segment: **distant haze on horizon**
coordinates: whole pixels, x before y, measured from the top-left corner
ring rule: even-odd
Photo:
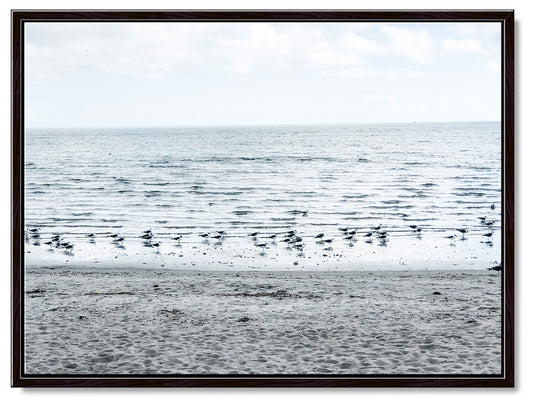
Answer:
[[[332,125],[433,122],[501,121],[501,27],[499,23],[130,23],[26,23],[25,28],[25,128],[118,127],[172,127],[278,125]]]
[[[401,122],[363,123],[290,123],[268,124],[263,123],[253,124],[221,124],[199,125],[172,125],[166,126],[162,125],[146,126],[65,126],[43,127],[25,127],[26,130],[48,130],[52,129],[65,130],[73,129],[82,130],[86,129],[90,130],[101,129],[177,129],[200,128],[218,128],[261,127],[320,127],[335,127],[352,126],[356,127],[398,125],[400,126],[417,124],[421,125],[458,124],[466,124],[501,123],[500,119],[487,121],[456,121],[434,122]]]

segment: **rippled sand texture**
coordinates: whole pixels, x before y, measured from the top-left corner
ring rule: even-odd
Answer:
[[[466,374],[499,374],[501,367],[501,276],[492,271],[464,272],[283,272],[209,272],[121,269],[113,270],[63,267],[30,269],[26,271],[25,332],[25,373],[30,374]]]

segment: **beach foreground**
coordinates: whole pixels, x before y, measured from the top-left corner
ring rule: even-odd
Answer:
[[[492,271],[349,271],[343,272],[185,271],[126,268],[105,269],[61,266],[25,268],[24,374],[215,374],[344,374],[348,375],[399,374],[501,374],[501,276]]]

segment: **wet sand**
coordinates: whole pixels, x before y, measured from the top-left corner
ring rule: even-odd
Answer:
[[[112,269],[62,266],[58,267],[27,267],[25,275],[25,374],[166,374],[170,375],[223,374],[344,374],[348,375],[401,374],[501,374],[501,276],[493,271],[334,271],[326,272],[294,271],[276,272],[254,271],[188,271],[123,268]]]

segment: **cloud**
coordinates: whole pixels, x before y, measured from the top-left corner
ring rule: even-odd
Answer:
[[[494,51],[477,38],[444,39],[432,38],[440,31],[427,29],[427,25],[409,24],[268,23],[28,23],[26,27],[26,41],[25,46],[27,74],[30,80],[38,82],[67,80],[72,73],[84,71],[143,78],[168,78],[188,72],[216,72],[246,74],[257,72],[305,71],[314,70],[323,73],[362,78],[381,78],[390,79],[415,78],[426,75],[415,66],[429,64],[448,54],[463,53],[489,54]],[[481,31],[494,30],[495,25],[485,26],[481,24],[453,24],[454,29],[466,34],[478,35]]]
[[[384,70],[361,67],[356,67],[354,68],[342,69],[337,72],[339,75],[349,77],[367,79],[375,78],[386,79],[418,78],[426,77],[427,73],[423,71],[419,70],[408,69],[388,70]]]
[[[461,36],[470,38],[474,37],[485,38],[493,36],[499,36],[501,33],[501,24],[497,22],[487,22],[483,23],[455,23],[451,24],[451,31],[455,34]]]
[[[277,71],[285,69],[319,69],[327,67],[352,67],[368,64],[367,57],[379,55],[402,55],[416,62],[428,62],[432,57],[433,42],[426,31],[386,25],[370,25],[361,24],[345,25],[321,23],[301,24],[277,23],[145,23],[31,23],[26,26],[26,39],[25,50],[31,79],[57,78],[79,70],[94,70],[108,73],[144,77],[166,77],[189,71],[213,70],[242,73],[257,71]]]
[[[462,39],[460,40],[447,38],[447,39],[442,40],[441,47],[442,45],[442,51],[446,53],[466,53],[489,54],[488,50],[484,46],[482,41],[475,39]]]
[[[122,23],[118,24],[92,23],[52,23],[42,24],[32,23],[27,28],[25,49],[30,74],[35,79],[52,76],[84,69],[92,69],[103,72],[144,77],[165,77],[189,71],[213,70],[243,73],[259,70],[273,71],[290,68],[356,65],[362,63],[361,55],[371,46],[360,37],[358,42],[355,36],[338,39],[344,32],[315,24],[269,24],[223,23],[209,24],[187,23]],[[355,42],[360,45],[353,48]]]
[[[465,23],[467,24],[453,24],[452,29],[455,33],[461,36],[466,36],[470,37],[474,36],[478,34],[478,28],[477,24],[471,24]]]
[[[406,28],[389,25],[381,26],[381,32],[388,38],[388,52],[394,54],[406,56],[416,62],[425,64],[431,62],[435,57],[434,42],[426,29]]]

